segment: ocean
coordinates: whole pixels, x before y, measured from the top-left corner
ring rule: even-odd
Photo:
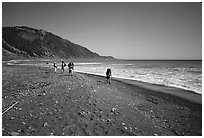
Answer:
[[[115,77],[128,79],[142,81],[142,82],[146,82],[168,86],[175,87],[187,90],[190,90],[200,94],[202,94],[202,61],[196,60],[197,61],[187,60],[183,61],[177,60],[157,60],[153,61],[139,60],[141,61],[135,60],[116,60],[118,61],[94,62],[80,63],[75,63],[75,70],[79,72],[83,72],[100,75],[105,76],[106,70],[109,67],[112,71],[112,76]]]
[[[145,82],[162,85],[167,86],[175,87],[196,92],[197,93],[202,94],[202,60],[114,60],[108,61],[96,62],[85,62],[87,61],[79,62],[81,61],[74,62],[74,71],[87,73],[105,76],[107,68],[110,68],[112,72],[112,76],[114,77],[135,80]],[[40,63],[38,62],[29,64],[29,59],[28,64],[24,62],[23,64],[20,63],[21,60],[12,60],[6,64],[11,65],[17,64],[19,65],[31,65],[42,66],[53,67],[53,64],[51,60],[45,60],[50,64],[45,64],[45,61]],[[61,62],[57,62],[58,68],[59,70],[61,67]],[[63,60],[67,63],[69,61]],[[66,66],[65,69],[69,69]]]

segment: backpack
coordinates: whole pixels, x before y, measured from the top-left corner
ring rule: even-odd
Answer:
[[[111,69],[108,68],[106,72],[106,75],[109,76],[111,75]]]
[[[68,65],[68,66],[70,69],[74,69],[74,65],[71,61]]]

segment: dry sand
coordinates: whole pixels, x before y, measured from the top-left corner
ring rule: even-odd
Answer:
[[[146,85],[146,83],[135,82],[128,82],[128,80],[118,80],[114,79],[110,85],[106,83],[106,78],[88,74],[76,73],[72,76],[68,76],[68,71],[61,75],[58,69],[58,73],[54,73],[54,69],[28,66],[8,66],[3,63],[2,72],[2,111],[6,111],[10,106],[18,101],[19,102],[2,115],[2,135],[23,135],[30,136],[59,135],[57,136],[66,135],[94,136],[101,135],[105,136],[108,135],[124,136],[137,135],[141,136],[158,135],[202,135],[202,103],[198,102],[202,96],[188,91],[182,99],[184,92],[178,89],[175,91],[167,87],[162,88]],[[180,96],[176,94],[180,92]],[[168,91],[163,90],[168,88]]]

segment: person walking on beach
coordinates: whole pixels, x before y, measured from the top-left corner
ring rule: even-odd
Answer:
[[[68,65],[69,75],[73,76],[72,75],[72,70],[74,70],[74,66],[73,62],[70,62]]]
[[[107,83],[111,84],[111,69],[109,67],[106,72]]]
[[[61,74],[65,73],[64,72],[64,68],[66,65],[63,60],[61,66],[61,72],[62,70]]]
[[[57,65],[55,61],[54,64],[55,65],[53,65],[55,73],[57,72]]]

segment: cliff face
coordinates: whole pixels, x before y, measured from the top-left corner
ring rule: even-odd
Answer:
[[[40,58],[111,58],[109,57],[105,57],[93,52],[86,48],[70,41],[62,38],[58,36],[44,30],[40,30],[27,27],[23,26],[19,26],[17,27],[3,27],[2,30],[2,52],[3,50],[2,55],[3,59],[7,57],[5,56],[12,55],[12,57],[18,57],[31,58],[35,57]]]

